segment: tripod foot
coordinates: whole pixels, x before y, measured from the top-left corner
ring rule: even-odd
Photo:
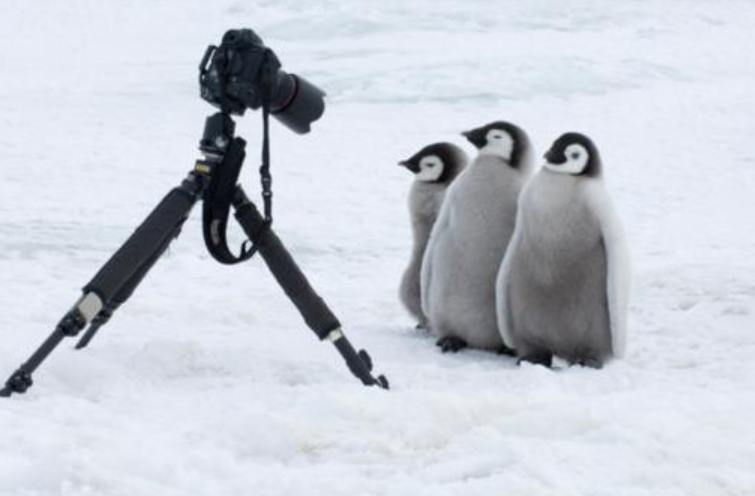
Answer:
[[[33,385],[31,374],[21,369],[19,369],[8,379],[4,388],[0,392],[0,397],[8,397],[15,393],[23,394]]]
[[[362,360],[370,373],[373,369],[373,363],[371,358],[369,354],[364,350],[359,350],[358,355]],[[374,384],[383,389],[390,390],[389,382],[385,375],[380,375],[374,379]]]
[[[383,389],[388,390],[390,389],[390,385],[388,379],[383,375],[379,375],[376,380],[377,380],[377,385]]]
[[[383,375],[376,378],[372,375],[372,360],[368,353],[364,350],[356,351],[348,340],[339,329],[330,332],[335,338],[326,338],[331,340],[345,361],[350,371],[366,386],[377,386],[383,389],[389,389],[389,385],[388,381]]]

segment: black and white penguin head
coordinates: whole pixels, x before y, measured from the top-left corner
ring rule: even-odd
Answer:
[[[461,134],[471,143],[476,147],[481,155],[492,155],[501,158],[514,168],[518,165],[524,151],[527,146],[528,140],[523,130],[517,126],[508,122],[500,121],[495,121],[484,126],[467,131]]]
[[[544,157],[546,161],[544,166],[547,170],[568,175],[594,177],[600,175],[602,168],[602,163],[597,149],[592,141],[586,136],[579,133],[570,132],[564,134],[555,141]]]
[[[454,144],[445,142],[431,144],[425,147],[408,159],[399,162],[399,165],[405,167],[415,174],[416,180],[429,183],[445,183],[449,182],[456,177],[466,164],[467,158],[463,150]]]

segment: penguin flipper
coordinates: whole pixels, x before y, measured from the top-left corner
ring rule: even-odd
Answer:
[[[510,317],[510,307],[508,297],[508,286],[509,272],[513,263],[512,260],[515,252],[520,242],[523,219],[521,208],[517,208],[515,227],[502,261],[496,280],[496,313],[499,332],[505,347],[512,350],[517,349],[512,338],[512,325]],[[520,193],[519,200],[519,206],[529,186],[529,182]]]
[[[587,191],[587,197],[595,214],[599,220],[602,238],[606,253],[607,269],[607,278],[606,285],[613,356],[620,357],[624,355],[626,347],[626,332],[629,297],[631,281],[631,264],[627,246],[619,219],[614,209],[604,185],[597,181],[591,181]]]
[[[420,278],[420,305],[423,312],[429,319],[430,312],[429,297],[429,292],[432,276],[432,264],[430,259],[430,255],[433,243],[431,238],[426,249],[421,265]]]
[[[437,243],[438,233],[447,228],[448,222],[448,213],[444,212],[445,204],[441,206],[441,210],[432,228],[422,259],[420,274],[420,300],[421,308],[425,316],[429,319],[431,314],[430,311],[430,290],[432,282],[435,246]]]

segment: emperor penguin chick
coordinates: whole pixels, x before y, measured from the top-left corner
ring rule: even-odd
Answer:
[[[420,271],[423,257],[431,231],[439,212],[447,188],[467,164],[467,156],[461,148],[451,143],[443,142],[428,145],[408,159],[398,162],[414,174],[415,179],[409,193],[409,208],[413,239],[413,246],[410,261],[402,277],[399,292],[400,299],[407,310],[417,321],[417,328],[427,328],[427,319],[421,307],[420,288]]]
[[[444,352],[457,351],[467,346],[489,350],[501,350],[502,342],[496,320],[495,283],[498,271],[514,228],[519,193],[532,169],[532,157],[530,140],[523,130],[509,122],[494,122],[462,134],[478,149],[478,155],[474,162],[464,170],[448,189],[426,250],[421,273],[422,308],[428,318],[430,332],[438,338],[437,344]]]
[[[525,188],[520,199],[516,229],[497,280],[498,319],[502,337],[506,345],[517,350],[520,359],[549,366],[554,355],[573,363],[600,368],[608,358],[622,355],[624,351],[630,270],[628,253],[618,219],[614,212],[604,184],[601,158],[593,142],[582,134],[566,133],[555,141],[545,156],[546,163]]]

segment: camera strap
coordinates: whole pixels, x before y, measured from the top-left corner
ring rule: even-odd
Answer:
[[[271,110],[273,86],[274,69],[269,60],[275,55],[267,48],[264,55],[261,71],[261,95],[262,111],[263,133],[261,164],[259,170],[261,182],[265,224],[268,226],[272,224],[272,177],[270,171],[270,147],[269,124],[269,118]]]
[[[272,177],[270,171],[269,115],[270,114],[269,103],[266,102],[263,106],[263,131],[262,154],[262,162],[259,170],[261,182],[264,213],[264,218],[266,225],[272,224]]]
[[[245,156],[245,148],[246,142],[241,138],[234,138],[224,155],[222,164],[215,170],[219,172],[213,175],[210,186],[205,194],[203,205],[203,233],[206,246],[212,257],[221,263],[231,265],[246,261],[255,254],[256,248],[247,240],[242,244],[239,256],[234,255],[229,248],[226,233],[231,204],[240,172]]]

